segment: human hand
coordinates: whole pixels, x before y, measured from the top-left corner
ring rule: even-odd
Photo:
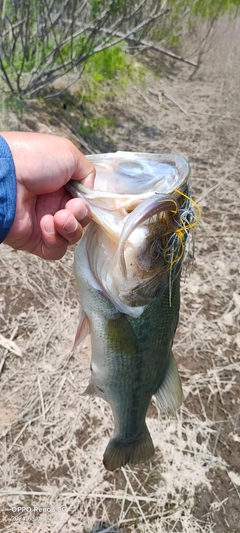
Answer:
[[[17,190],[16,211],[13,224],[4,242],[14,248],[20,250],[24,250],[46,259],[59,259],[65,254],[68,245],[77,243],[82,234],[82,228],[91,220],[91,212],[86,202],[78,198],[72,198],[64,185],[71,179],[79,181],[89,187],[93,187],[95,170],[91,162],[67,139],[51,135],[27,132],[5,132],[1,134],[9,145],[14,160],[17,183]]]

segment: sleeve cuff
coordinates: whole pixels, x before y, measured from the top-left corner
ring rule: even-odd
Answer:
[[[0,243],[4,241],[9,232],[14,220],[16,208],[16,179],[15,168],[13,160],[11,151],[7,143],[4,138],[0,134]]]

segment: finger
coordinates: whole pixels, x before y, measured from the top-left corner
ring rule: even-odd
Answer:
[[[61,259],[66,252],[68,245],[75,244],[78,242],[82,234],[82,227],[71,211],[67,209],[63,209],[54,214],[54,216],[50,215],[43,216],[40,222],[40,224],[42,235],[42,240],[32,252],[33,253],[45,259],[52,260]],[[81,200],[79,206],[79,202],[69,205],[81,219],[83,216],[83,224],[87,223],[91,217],[87,204]]]
[[[76,219],[80,222],[82,227],[84,227],[90,222],[91,218],[91,213],[90,208],[87,203],[83,200],[78,198],[71,198],[65,205],[65,209],[66,209],[72,213]]]
[[[56,260],[62,258],[66,252],[68,244],[68,241],[62,236],[58,232],[55,227],[54,218],[52,215],[47,215],[41,218],[40,225],[42,238],[34,250],[32,250],[32,253],[47,260]]]
[[[82,227],[71,211],[67,209],[63,209],[54,214],[53,220],[54,218],[54,226],[56,231],[67,241],[69,245],[74,244],[78,242],[82,235]]]
[[[71,178],[80,182],[85,186],[90,188],[94,188],[94,183],[96,172],[96,170],[92,162],[84,156],[74,147],[76,151],[75,153],[76,157],[75,162],[75,169],[71,177]]]
[[[81,179],[81,183],[85,186],[89,188],[94,188],[94,183],[96,171],[95,168],[94,169],[89,172],[89,173],[85,178]]]

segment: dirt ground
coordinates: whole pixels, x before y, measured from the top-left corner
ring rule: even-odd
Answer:
[[[158,71],[158,55],[153,73],[149,71],[146,87],[131,87],[108,104],[116,121],[103,138],[88,139],[88,144],[108,151],[113,149],[176,153],[186,156],[191,165],[191,195],[202,208],[202,220],[194,232],[195,260],[182,279],[181,317],[174,345],[174,350],[182,379],[185,401],[175,418],[168,419],[159,414],[154,404],[150,407],[147,421],[156,449],[155,458],[143,465],[119,469],[112,473],[106,472],[102,464],[102,456],[113,427],[110,409],[103,401],[79,396],[88,380],[89,368],[89,341],[84,341],[81,351],[71,354],[71,347],[77,325],[78,305],[72,266],[73,250],[61,261],[47,264],[37,258],[13,251],[2,245],[0,251],[0,503],[0,530],[4,533],[53,532],[103,533],[132,532],[240,533],[240,527],[240,274],[239,263],[240,241],[240,143],[240,19],[219,22],[208,51],[200,68],[191,80],[191,67],[182,64],[172,65],[163,78]],[[54,108],[51,118],[33,108],[19,120],[12,114],[2,117],[9,127],[50,132],[68,136],[79,145],[74,133],[78,116],[68,117],[68,110]]]

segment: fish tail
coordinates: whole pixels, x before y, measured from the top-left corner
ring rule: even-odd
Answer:
[[[154,453],[154,446],[150,434],[145,423],[145,425],[142,434],[134,440],[124,440],[120,437],[115,437],[111,438],[107,447],[105,451],[103,459],[103,463],[106,469],[112,471],[128,463],[133,464],[144,462],[152,457]]]

